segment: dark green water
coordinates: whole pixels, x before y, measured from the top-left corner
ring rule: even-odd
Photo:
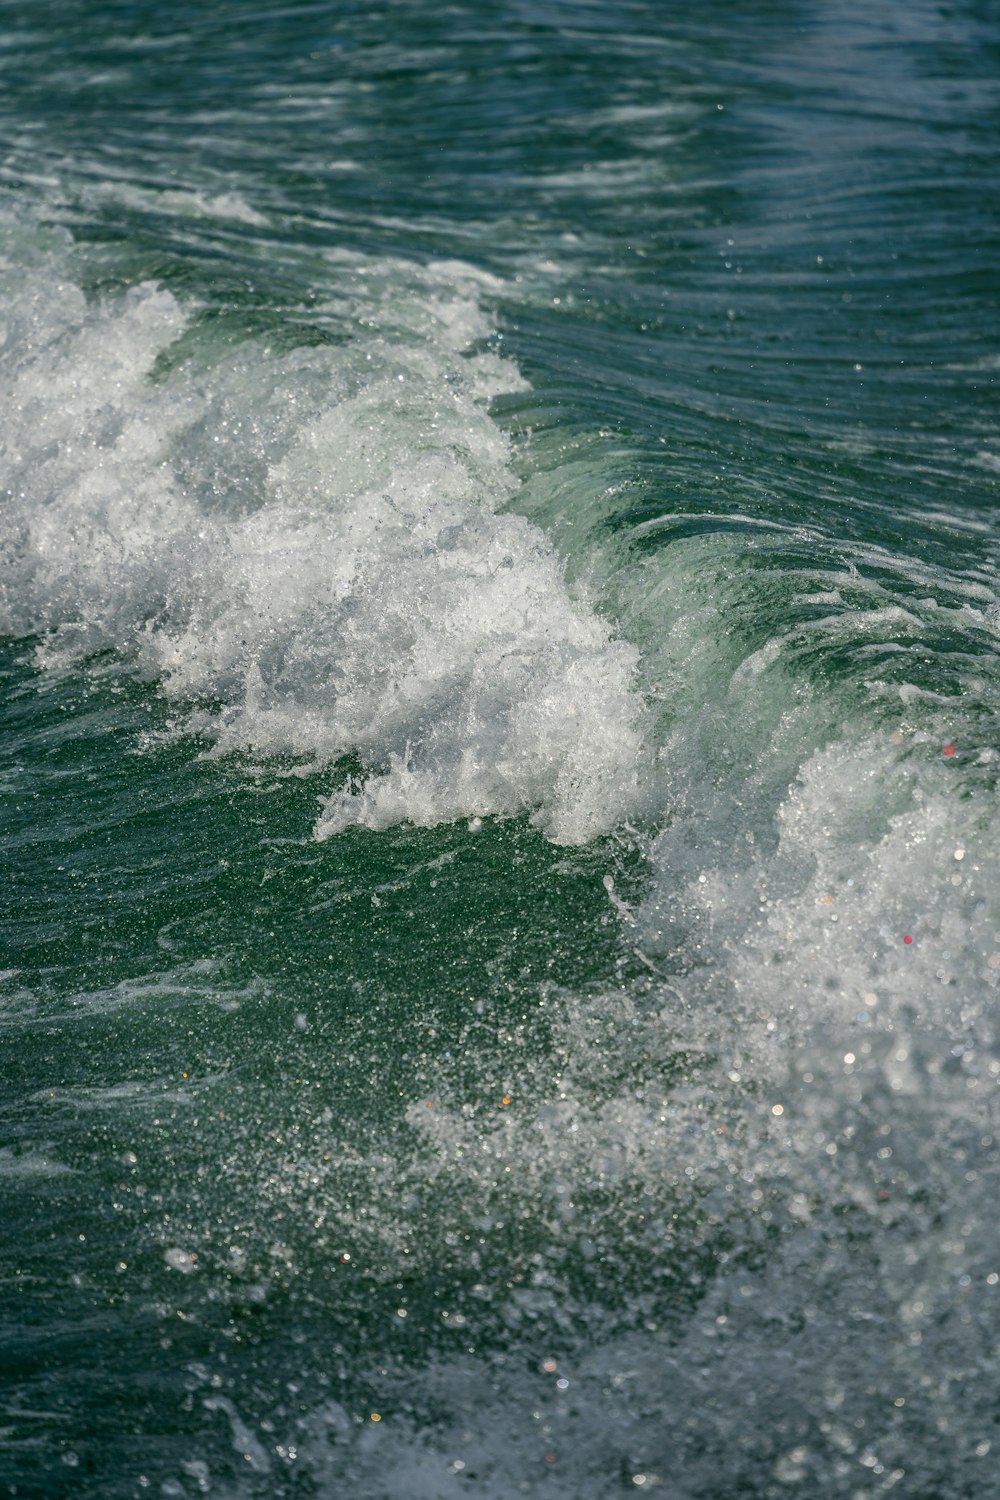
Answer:
[[[172,5],[54,0],[0,6],[0,841],[3,851],[0,1148],[0,1494],[31,1496],[452,1500],[462,1494],[592,1500],[650,1491],[677,1500],[999,1497],[998,990],[1000,983],[997,221],[1000,19],[979,0],[678,5],[591,0]]]

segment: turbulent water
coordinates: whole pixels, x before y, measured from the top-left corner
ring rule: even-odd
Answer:
[[[1000,187],[1000,18],[984,0],[776,0],[691,6],[647,0],[215,1],[9,0],[0,10],[0,833],[3,852],[0,1147],[0,1494],[381,1500],[831,1497],[969,1500],[1000,1496],[1000,1010],[1000,662],[997,197]]]

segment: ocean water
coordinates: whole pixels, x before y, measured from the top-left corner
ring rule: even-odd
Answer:
[[[0,10],[0,1059],[0,1495],[375,1500],[843,1497],[978,1500],[1000,1495],[1000,913],[999,408],[1000,15],[983,0],[703,0],[338,1],[7,0]]]

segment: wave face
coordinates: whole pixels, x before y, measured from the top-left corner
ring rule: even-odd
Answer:
[[[672,1500],[992,1496],[1000,1315],[995,1213],[1000,1132],[1000,842],[995,227],[998,22],[975,0],[678,5],[551,0],[176,5],[13,2],[0,23],[0,829],[7,898],[1,918],[0,1475],[17,1495],[352,1500],[669,1495]]]

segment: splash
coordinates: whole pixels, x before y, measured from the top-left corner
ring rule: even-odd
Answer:
[[[491,328],[480,304],[499,284],[463,263],[424,266],[331,255],[329,298],[315,340],[284,351],[261,339],[226,346],[198,310],[149,280],[94,300],[79,288],[86,257],[66,238],[44,242],[22,226],[2,267],[5,327],[3,471],[8,504],[0,579],[0,629],[39,637],[39,660],[61,666],[111,650],[183,707],[183,727],[211,737],[213,752],[300,757],[318,770],[351,755],[359,761],[326,798],[314,831],[325,839],[353,824],[377,830],[405,820],[424,826],[465,816],[527,814],[556,842],[577,844],[613,827],[636,801],[643,707],[632,682],[638,655],[566,584],[559,558],[540,529],[503,508],[517,496],[509,440],[489,415],[493,398],[525,388],[513,363],[479,347]]]

